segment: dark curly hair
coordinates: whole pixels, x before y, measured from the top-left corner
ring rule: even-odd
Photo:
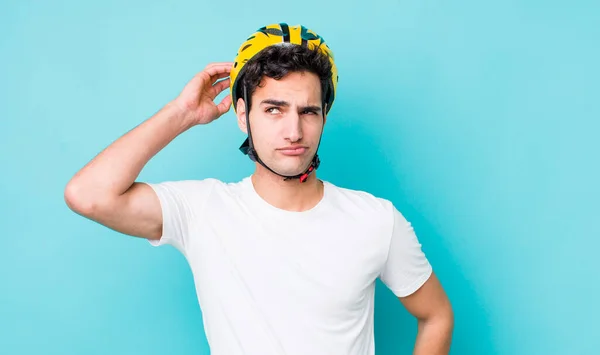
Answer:
[[[248,107],[251,108],[251,97],[265,76],[278,80],[290,73],[295,72],[311,72],[319,77],[321,84],[321,90],[324,103],[328,101],[333,89],[330,85],[332,73],[332,66],[328,56],[316,48],[312,49],[297,45],[277,45],[265,48],[248,61],[243,69],[239,84],[236,89],[236,98],[243,98],[242,88],[246,85],[248,98]]]

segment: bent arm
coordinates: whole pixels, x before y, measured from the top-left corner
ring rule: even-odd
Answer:
[[[172,101],[153,116],[112,143],[72,177],[65,188],[64,195],[67,205],[75,212],[121,233],[151,239],[160,239],[162,228],[162,215],[158,198],[148,185],[134,182],[147,162],[175,138],[192,126],[185,118],[183,111]]]
[[[454,317],[450,302],[443,289],[436,275],[433,272],[430,277],[421,288],[411,295],[406,297],[399,298],[409,313],[416,317],[418,321],[418,333],[414,350],[414,355],[444,355],[449,354],[452,335],[454,324]]]

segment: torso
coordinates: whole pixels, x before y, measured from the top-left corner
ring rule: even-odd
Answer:
[[[385,260],[392,227],[391,207],[387,202],[363,193],[342,189],[326,182],[323,200],[314,208],[305,212],[288,212],[271,207],[256,194],[250,180],[246,179],[238,183],[217,185],[204,206],[194,218],[198,222],[191,225],[190,238],[186,256],[193,273],[212,354],[216,355],[249,354],[373,354],[373,309],[375,281]]]

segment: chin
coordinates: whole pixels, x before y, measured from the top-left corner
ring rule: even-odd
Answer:
[[[281,162],[278,165],[277,163],[270,165],[267,162],[267,165],[280,174],[288,176],[294,176],[303,173],[307,169],[310,164],[310,162],[303,159],[301,163],[295,162],[290,162],[288,164]]]
[[[300,168],[293,168],[289,169],[282,168],[278,169],[273,169],[277,172],[282,175],[289,176],[295,176],[303,173],[304,171],[304,169]]]

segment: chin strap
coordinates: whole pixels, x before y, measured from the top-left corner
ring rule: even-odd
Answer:
[[[271,172],[279,176],[283,177],[285,181],[297,179],[302,183],[306,181],[311,173],[313,173],[318,168],[321,162],[316,151],[315,154],[308,168],[302,173],[296,175],[290,176],[283,175],[276,172],[265,164],[258,155],[253,145],[249,121],[249,106],[247,98],[247,90],[245,84],[243,87],[243,96],[246,112],[246,125],[248,134],[248,138],[244,142],[239,148],[242,153],[249,156],[250,160],[257,162]],[[320,145],[320,138],[317,152]]]

